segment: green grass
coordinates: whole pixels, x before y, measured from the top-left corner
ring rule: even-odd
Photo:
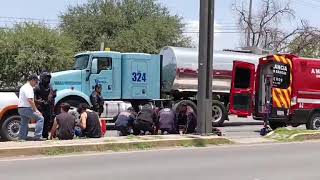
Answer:
[[[269,138],[282,142],[302,141],[304,140],[313,139],[317,138],[318,140],[320,138],[320,131],[310,130],[291,129],[284,128],[281,128],[277,129],[269,136],[266,137]],[[314,135],[299,135],[293,138],[289,138],[293,136],[293,135],[300,134],[303,133],[310,133]],[[316,137],[318,137],[319,135],[319,138]]]

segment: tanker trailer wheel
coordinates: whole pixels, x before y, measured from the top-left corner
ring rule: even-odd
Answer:
[[[20,116],[16,115],[12,116],[10,116],[6,118],[3,122],[1,126],[1,138],[3,138],[5,140],[13,141],[18,139],[18,135],[20,130],[21,120]]]
[[[214,100],[212,102],[212,122],[213,126],[222,126],[224,122],[227,118],[228,116],[228,112],[225,106],[220,101]]]
[[[313,113],[308,120],[306,124],[306,128],[312,130],[320,130],[320,113],[316,112],[317,113]]]

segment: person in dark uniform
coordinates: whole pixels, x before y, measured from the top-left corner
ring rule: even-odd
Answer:
[[[98,113],[100,117],[104,109],[103,104],[104,106],[104,102],[101,92],[102,92],[102,88],[101,84],[96,84],[95,87],[95,89],[90,96],[90,100],[92,105],[92,110]]]
[[[134,122],[134,134],[137,135],[149,133],[151,134],[155,134],[157,127],[158,127],[157,118],[156,114],[154,110],[151,106],[150,104],[145,104],[140,111],[137,116],[137,117]]]
[[[52,86],[50,84],[51,76],[49,72],[44,72],[40,74],[40,80],[39,84],[35,87],[34,91],[35,95],[35,103],[38,109],[42,114],[44,118],[43,132],[42,133],[43,138],[49,139],[48,138],[49,132],[51,129],[53,124],[54,114],[54,105],[55,101],[54,100],[56,96],[56,90],[53,90]]]
[[[133,128],[133,123],[135,119],[137,114],[136,113],[132,107],[129,107],[127,110],[120,113],[119,114],[116,118],[115,125],[116,129],[120,132],[120,136],[126,136],[132,132],[130,132]]]
[[[80,115],[80,122],[78,126],[82,129],[82,136],[90,138],[98,138],[102,137],[101,126],[101,124],[97,112],[90,110],[88,105],[84,103],[81,103],[78,108],[78,112]]]
[[[51,131],[51,135],[50,139],[57,137],[61,140],[69,140],[73,139],[75,132],[75,116],[72,115],[68,113],[69,109],[70,109],[70,105],[66,103],[62,103],[61,106],[61,113],[55,117],[54,123],[52,128]]]
[[[167,133],[171,134],[175,134],[179,132],[177,130],[176,128],[177,126],[175,114],[171,108],[171,104],[169,102],[165,102],[164,104],[164,108],[160,110],[158,114],[159,128],[161,130],[161,134]]]
[[[179,111],[177,116],[179,124],[183,124],[184,126],[183,133],[187,134],[191,133],[195,133],[195,131],[197,124],[196,114],[194,112],[191,107],[187,106],[186,104],[182,104],[180,111]]]

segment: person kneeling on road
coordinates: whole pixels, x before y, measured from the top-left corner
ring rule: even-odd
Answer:
[[[66,103],[62,103],[64,104],[61,104],[61,112],[60,114],[56,116],[53,126],[51,130],[51,135],[50,139],[57,137],[61,140],[69,140],[73,139],[75,132],[75,117],[67,112],[70,110],[70,105]]]
[[[78,112],[80,115],[80,120],[79,127],[81,128],[82,132],[81,131],[81,136],[91,138],[98,138],[102,137],[101,127],[101,123],[99,119],[99,117],[97,113],[91,110],[90,110],[88,105],[84,103],[81,103],[78,108]]]
[[[186,104],[182,104],[180,111],[178,113],[177,117],[179,124],[183,124],[184,126],[183,133],[186,134],[195,133],[195,131],[197,124],[197,118],[195,113],[193,109],[187,105]]]
[[[159,124],[159,129],[161,130],[161,134],[169,133],[170,134],[174,134],[178,133],[176,127],[177,126],[176,121],[175,114],[171,108],[171,104],[169,102],[165,102],[167,103],[164,103],[164,109],[160,110],[158,114]]]
[[[19,132],[19,140],[23,141],[27,139],[29,121],[32,119],[36,120],[36,124],[34,136],[34,140],[39,141],[43,141],[47,139],[42,138],[43,127],[44,123],[44,118],[37,108],[36,107],[34,100],[34,90],[33,88],[37,85],[39,80],[37,76],[38,75],[32,75],[27,78],[29,79],[28,80],[26,84],[25,84],[20,88],[18,106],[18,112],[21,117],[21,126]]]
[[[117,129],[120,133],[120,136],[128,136],[126,135],[131,134],[131,130],[133,129],[133,123],[136,117],[136,113],[132,107],[129,107],[126,111],[119,113],[119,114],[116,119],[117,119],[115,122],[116,131]]]
[[[138,114],[136,119],[134,122],[134,134],[136,135],[151,134],[155,134],[158,124],[156,115],[153,109],[150,104],[145,104],[142,108]]]

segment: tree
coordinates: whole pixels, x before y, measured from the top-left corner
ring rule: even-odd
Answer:
[[[320,56],[320,31],[318,28],[312,27],[307,24],[305,24],[305,26],[304,31],[300,31],[295,37],[289,44],[288,47],[288,51],[291,53],[296,54],[300,56],[314,58],[319,58]]]
[[[44,70],[53,71],[57,71],[70,68],[73,63],[74,45],[73,40],[61,34],[56,30],[50,29],[43,25],[26,23],[27,24],[18,24],[12,29],[4,29],[0,30],[0,89],[13,89],[25,82],[26,78],[32,73],[39,73]]]
[[[251,22],[249,19],[249,12],[243,2],[242,5],[235,4],[234,7],[235,12],[239,15],[238,21],[240,29],[244,31],[249,30],[251,35],[250,36],[250,46],[260,47],[266,49],[271,49],[277,51],[283,50],[294,35],[303,29],[299,27],[288,33],[278,26],[284,18],[290,19],[295,17],[294,11],[291,8],[289,2],[285,5],[281,5],[279,1],[273,0],[262,0],[259,8],[254,8],[259,10],[253,12]]]
[[[182,31],[184,27],[180,17],[170,15],[169,10],[156,2],[156,0],[90,0],[88,3],[81,5],[69,7],[67,11],[60,16],[62,22],[60,28],[61,26],[62,31],[77,40],[78,50],[98,50],[102,41],[113,50],[128,52],[130,51],[152,53],[158,53],[161,48],[168,45],[181,46],[190,46],[190,40],[182,35]]]

